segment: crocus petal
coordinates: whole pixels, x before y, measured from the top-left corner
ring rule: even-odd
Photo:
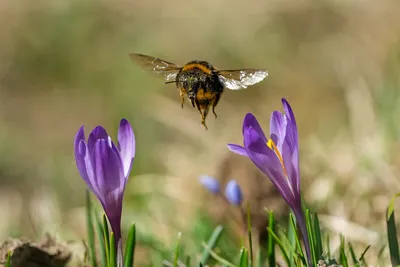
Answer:
[[[282,151],[282,146],[285,139],[287,122],[286,116],[284,116],[281,112],[277,111],[275,111],[271,114],[270,125],[270,135],[272,140],[273,140],[277,147],[279,151]]]
[[[299,156],[299,148],[298,133],[297,126],[295,118],[293,111],[291,107],[285,98],[282,98],[282,102],[285,114],[287,118],[287,122],[285,142],[287,142],[290,149],[291,159],[291,163],[293,167],[292,173],[290,176],[292,180],[293,188],[297,194],[300,194],[300,179]],[[285,163],[288,164],[290,163]]]
[[[294,125],[296,129],[297,127],[297,126],[295,118],[293,111],[291,107],[285,98],[282,98],[282,102],[284,110],[284,112],[289,118],[292,122]]]
[[[123,188],[124,177],[122,163],[120,158],[117,152],[113,148],[109,146],[107,140],[101,139],[96,141],[93,152],[93,159],[92,159],[95,177],[94,183],[97,185],[93,186],[98,188],[100,196],[105,196],[119,188]]]
[[[134,155],[135,157],[135,139],[133,130],[130,124],[126,119],[122,119],[120,123],[120,125],[118,133],[118,140],[120,151],[121,158],[123,163],[124,170],[124,174],[127,178],[128,177],[132,166]]]
[[[300,176],[299,161],[298,140],[298,136],[297,129],[295,125],[288,117],[288,122],[287,126],[285,139],[284,144],[286,147],[286,159],[284,164],[288,168],[292,168],[291,172],[288,171],[288,175],[290,179],[293,186],[294,191],[299,194],[300,186]]]
[[[80,174],[85,181],[89,181],[86,168],[84,158],[87,152],[86,149],[84,132],[84,128],[82,125],[75,136],[74,146],[74,150],[77,167]]]
[[[297,194],[298,198],[300,198],[300,183],[301,183],[300,179],[300,175],[299,162],[298,149],[297,149],[293,152],[292,156],[292,160],[293,170],[294,174],[291,175],[296,175],[295,179],[296,181],[296,186],[294,186],[294,189]]]
[[[115,146],[110,146],[107,140],[101,139],[96,141],[94,148],[94,155],[93,162],[96,180],[96,185],[99,190],[99,198],[108,217],[112,228],[115,233],[117,240],[117,233],[120,237],[120,221],[122,206],[122,198],[125,186],[125,178],[121,159]]]
[[[260,125],[255,117],[252,113],[247,113],[244,119],[243,126],[242,132],[243,130],[243,136],[247,128],[252,127],[258,134],[265,144],[268,140],[265,135]]]
[[[246,156],[248,156],[245,148],[239,145],[233,144],[228,144],[228,148],[233,152],[239,155]]]
[[[114,233],[116,242],[121,238],[121,227],[122,205],[122,194],[118,188],[114,191],[109,193],[105,198],[104,203],[102,201],[102,205],[108,219],[110,223],[113,233]]]
[[[282,101],[284,107],[285,115],[287,119],[286,136],[285,138],[288,139],[285,141],[289,142],[289,143],[291,150],[298,150],[299,145],[298,142],[298,133],[296,121],[292,110],[288,102],[283,98]]]
[[[74,142],[75,157],[76,155],[76,154],[78,150],[79,144],[81,141],[85,142],[84,126],[81,126],[76,134]]]
[[[93,171],[90,159],[90,156],[88,152],[86,143],[85,142],[84,129],[82,125],[78,131],[75,138],[74,149],[76,162],[78,170],[81,176],[88,186],[93,192],[97,190],[94,188],[92,183],[93,179]]]
[[[227,199],[231,204],[236,205],[240,205],[242,201],[243,198],[241,189],[240,188],[240,187],[235,180],[230,180],[227,184],[225,190],[225,195]]]
[[[96,143],[97,140],[102,139],[106,140],[108,139],[108,135],[105,129],[101,126],[96,126],[90,134],[88,138],[88,141],[87,146],[90,154],[92,154],[92,152]]]
[[[292,191],[295,196],[296,201],[301,201],[299,189],[300,179],[297,169],[293,163],[293,152],[287,142],[284,142],[282,150],[282,156],[287,175]]]
[[[287,125],[286,129],[285,142],[287,142],[291,150],[291,151],[298,150],[298,134],[297,129],[295,125],[288,117],[287,119]]]
[[[199,178],[200,183],[209,191],[214,194],[218,194],[220,191],[220,184],[218,180],[213,177],[205,175],[201,176]]]
[[[263,140],[253,128],[250,127],[246,129],[244,139],[245,147],[247,151],[249,157],[258,168],[266,174],[277,189],[290,206],[292,206],[294,202],[294,197],[291,191],[282,167],[281,163],[275,153],[270,149],[267,146]]]

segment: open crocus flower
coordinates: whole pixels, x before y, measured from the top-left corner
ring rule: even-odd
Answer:
[[[135,140],[133,131],[131,126],[126,119],[121,119],[118,135],[118,146],[115,145],[103,127],[98,126],[90,133],[87,143],[85,140],[83,125],[76,134],[74,147],[76,163],[80,174],[90,189],[100,201],[110,224],[115,237],[115,243],[118,244],[118,251],[122,256],[121,245],[121,220],[123,196],[126,184],[131,168],[135,154]]]
[[[250,112],[245,116],[242,129],[244,142],[244,146],[229,144],[228,146],[230,150],[238,154],[249,157],[260,170],[267,175],[276,188],[294,212],[301,232],[303,236],[308,259],[311,259],[310,249],[305,218],[302,207],[300,189],[299,154],[298,133],[295,118],[292,110],[288,102],[283,98],[282,100],[284,112],[274,111],[271,116],[270,123],[270,133],[269,138],[267,138],[255,117]]]

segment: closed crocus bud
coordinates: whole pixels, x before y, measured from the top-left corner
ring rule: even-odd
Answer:
[[[240,205],[241,205],[243,198],[241,189],[237,182],[234,180],[230,180],[227,184],[225,190],[225,195],[227,199],[231,204],[239,206]]]
[[[205,175],[201,176],[199,178],[200,183],[209,191],[214,194],[216,194],[220,193],[220,184],[218,180],[213,177]]]
[[[125,188],[131,169],[135,154],[135,140],[133,131],[131,126],[127,120],[121,119],[118,135],[118,142],[116,146],[103,127],[97,126],[90,134],[86,142],[83,126],[80,128],[75,137],[75,157],[79,173],[90,189],[101,203],[112,228],[117,246],[119,267],[122,263],[121,223],[122,204]]]

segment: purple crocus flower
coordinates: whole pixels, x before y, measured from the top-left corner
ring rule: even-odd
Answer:
[[[80,174],[90,189],[99,200],[109,221],[115,237],[115,241],[118,246],[118,250],[122,250],[121,239],[121,220],[123,196],[126,184],[132,165],[135,154],[135,140],[133,131],[131,126],[126,119],[122,119],[120,123],[118,134],[118,145],[116,146],[103,127],[98,126],[90,133],[87,143],[85,139],[83,125],[78,131],[75,138],[75,147],[74,145],[76,163]],[[120,255],[122,255],[122,251],[119,251]]]
[[[249,113],[245,116],[242,129],[244,142],[244,146],[232,144],[228,144],[229,149],[237,154],[249,157],[260,170],[267,175],[276,188],[294,212],[301,232],[304,239],[308,259],[311,260],[310,246],[308,238],[305,218],[302,207],[300,189],[299,153],[298,134],[297,126],[293,112],[288,102],[283,98],[282,100],[284,112],[274,111],[271,116],[270,123],[270,134],[268,139],[253,114]]]

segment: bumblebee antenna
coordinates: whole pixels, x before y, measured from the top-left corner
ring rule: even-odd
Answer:
[[[173,81],[168,81],[164,83],[167,84],[178,82],[175,80]]]

